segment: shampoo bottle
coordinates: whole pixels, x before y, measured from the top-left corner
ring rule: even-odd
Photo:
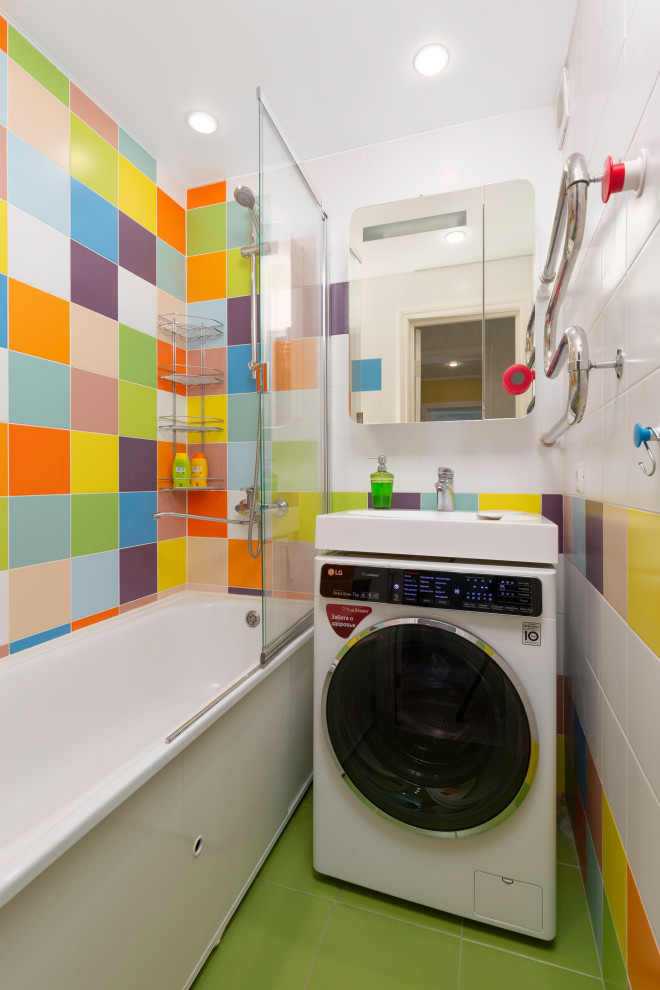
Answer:
[[[202,452],[198,452],[193,456],[191,464],[191,487],[207,488],[208,466],[205,456]]]
[[[391,507],[393,484],[393,475],[387,471],[386,462],[386,455],[378,455],[378,467],[377,471],[373,472],[370,477],[371,484],[372,502],[374,509],[390,509]]]
[[[174,459],[172,469],[173,487],[190,487],[191,477],[191,465],[188,456],[185,452],[176,452]]]

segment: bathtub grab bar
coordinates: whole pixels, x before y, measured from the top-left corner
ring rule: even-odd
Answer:
[[[172,742],[186,730],[222,701],[227,696],[247,680],[259,671],[264,668],[259,664],[252,668],[215,698],[166,737],[165,742],[168,744]]]
[[[152,514],[152,519],[157,520],[163,517],[173,517],[207,521],[218,523],[227,523],[241,525],[249,525],[247,520],[228,519],[175,512],[157,512]]]

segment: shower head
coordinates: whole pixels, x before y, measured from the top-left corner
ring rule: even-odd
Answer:
[[[258,208],[253,191],[248,186],[238,185],[234,191],[234,197],[237,203],[250,211],[255,227],[255,234],[259,229],[259,215]]]

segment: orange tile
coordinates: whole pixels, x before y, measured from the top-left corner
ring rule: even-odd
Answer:
[[[83,92],[71,82],[70,87],[70,110],[110,144],[113,148],[118,149],[118,125]]]
[[[71,622],[71,560],[66,559],[11,569],[9,573],[9,619],[12,642]]]
[[[69,318],[69,302],[16,280],[10,278],[8,292],[8,311],[9,345],[10,349],[42,358],[68,364],[70,351]]]
[[[187,208],[192,209],[204,206],[222,203],[226,202],[226,182],[222,181],[199,187],[188,189],[187,194]]]
[[[191,489],[188,498],[188,512],[194,514],[227,518],[227,491],[218,492],[204,491]],[[188,520],[188,536],[199,537],[216,537],[223,538],[227,536],[227,524],[210,523]],[[216,583],[224,583],[220,581]]]
[[[159,440],[157,444],[157,462],[158,484],[158,488],[167,488],[172,486],[172,467],[174,455],[173,443]],[[177,446],[177,452],[185,451],[185,445],[179,443]],[[182,511],[185,511],[185,507]]]
[[[629,866],[628,865],[627,880],[627,916],[628,976],[632,990],[656,990],[660,985],[660,952],[657,945],[636,884]]]
[[[185,210],[162,190],[158,187],[157,192],[157,235],[175,249],[184,254],[186,250],[185,236],[186,226]]]
[[[7,51],[7,21],[3,18],[0,17],[0,49],[6,53]]]
[[[193,537],[188,539],[188,583],[207,588],[227,588],[227,539],[197,538]]]
[[[8,492],[7,490],[8,474],[7,427],[7,423],[0,423],[0,497],[7,496]]]
[[[8,428],[9,470],[9,496],[53,494],[68,494],[70,490],[70,432],[65,430],[10,424]]]
[[[187,301],[192,302],[226,298],[226,251],[196,256],[187,259]]]
[[[170,342],[159,339],[157,341],[157,351],[158,371],[157,388],[171,393],[174,387],[174,383],[161,378],[160,374],[167,373],[166,369],[172,368],[172,347]],[[175,347],[174,359],[177,371],[185,374],[187,362],[186,351],[181,348]],[[185,385],[176,385],[177,394],[186,395]]]
[[[72,632],[116,616],[119,615],[119,608],[116,607],[111,609],[72,622]]]
[[[261,554],[256,560],[250,557],[247,547],[247,540],[228,539],[228,586],[234,587],[258,589],[262,587],[261,574]]]
[[[319,351],[319,338],[312,337],[302,339],[303,351],[303,381],[302,388],[311,389],[318,388]]]

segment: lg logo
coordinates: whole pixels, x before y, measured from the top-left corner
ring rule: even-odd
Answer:
[[[523,645],[532,646],[541,646],[541,623],[529,622],[524,622],[522,626],[522,641]]]

